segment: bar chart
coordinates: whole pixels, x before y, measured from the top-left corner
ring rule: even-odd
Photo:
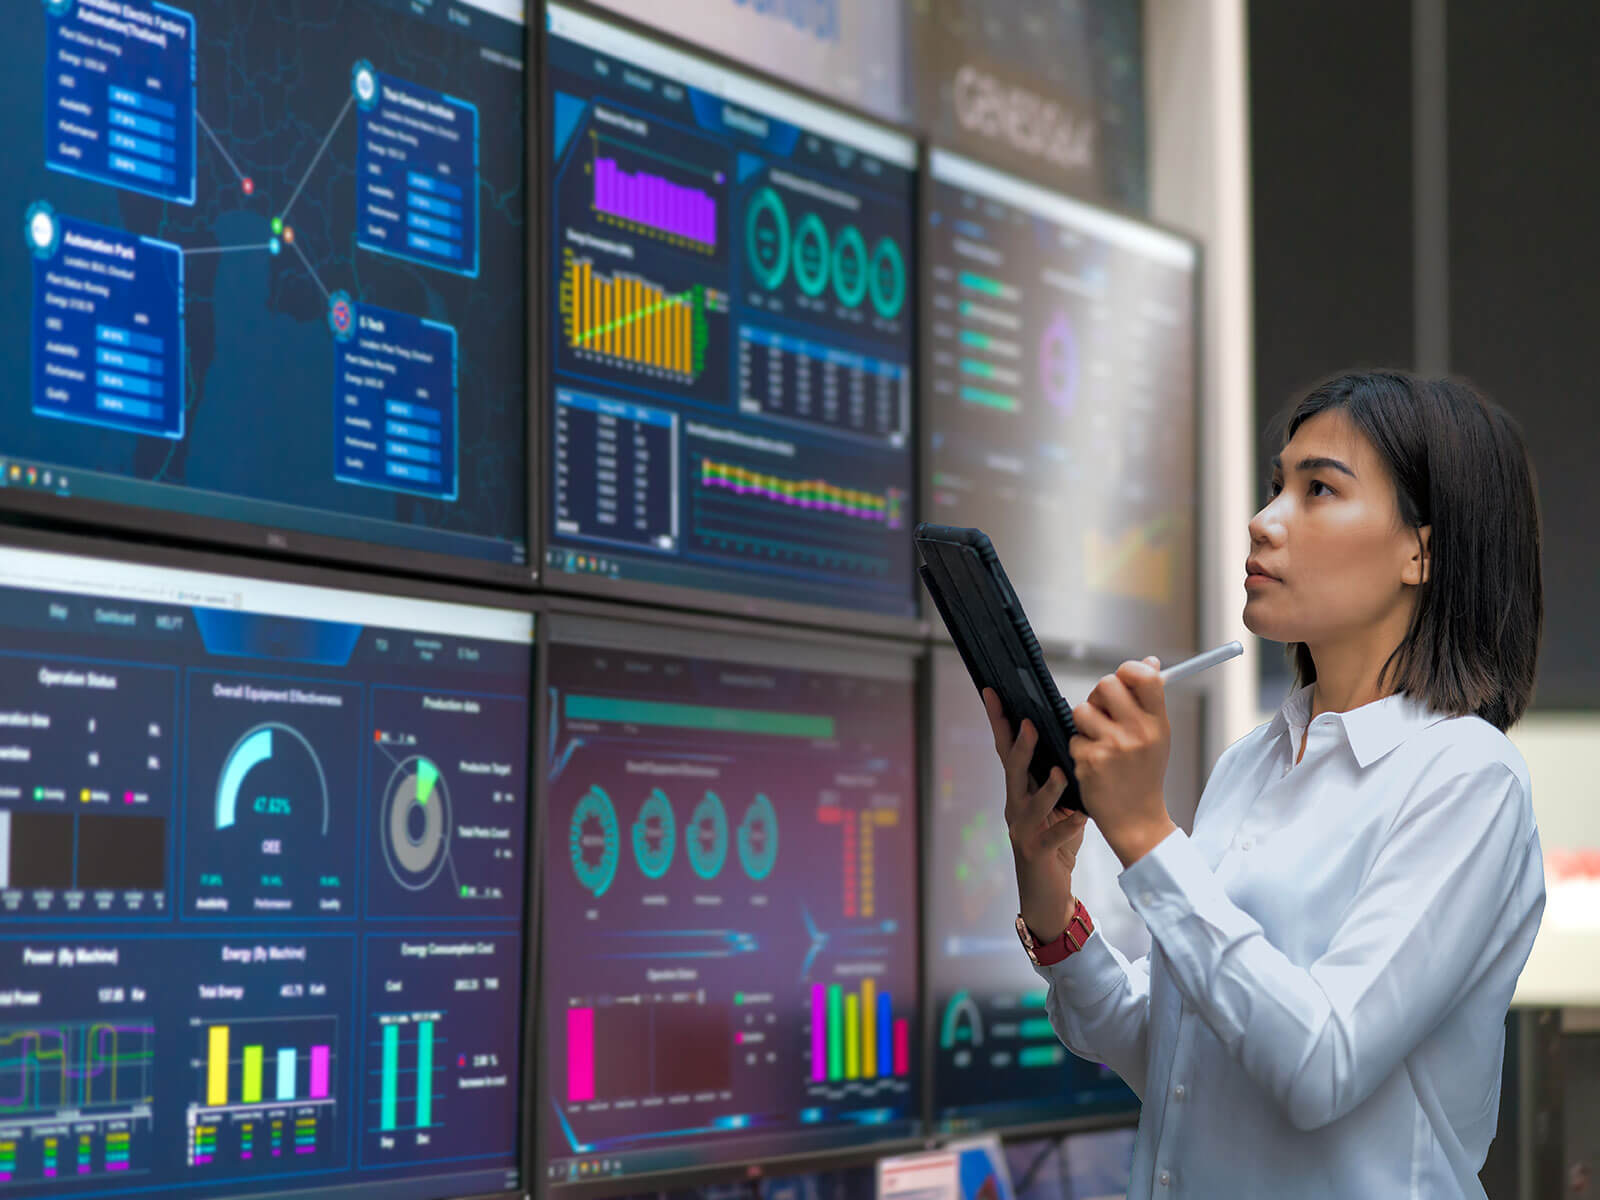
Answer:
[[[637,143],[595,133],[591,135],[588,170],[592,180],[592,207],[600,220],[633,233],[645,234],[680,249],[715,254],[719,244],[720,193],[727,179],[720,170],[661,153]]]
[[[880,831],[900,825],[898,808],[881,807],[853,810],[835,804],[818,806],[815,817],[820,824],[839,827],[842,860],[840,877],[842,889],[841,904],[842,915],[848,918],[873,918],[877,911],[875,870],[876,858],[876,840]]]
[[[332,1085],[338,1062],[338,1019],[332,1016],[310,1016],[295,1018],[243,1018],[224,1023],[192,1021],[198,1044],[193,1065],[197,1098],[187,1111],[188,1166],[242,1168],[254,1171],[303,1168],[334,1154],[334,1126],[337,1102]]]
[[[378,1044],[368,1049],[377,1051],[380,1083],[376,1131],[386,1135],[432,1129],[437,1123],[434,1107],[437,1091],[436,1075],[442,1063],[443,1041],[440,1027],[444,1013],[436,1011],[381,1014],[377,1016]]]
[[[910,1075],[911,1053],[909,1020],[896,1016],[891,992],[877,989],[876,980],[864,977],[858,990],[847,991],[841,984],[812,984],[810,996],[810,1079],[813,1084],[835,1084],[902,1077]]]
[[[677,291],[639,275],[618,271],[599,273],[591,259],[566,253],[560,296],[566,343],[573,352],[617,368],[646,372],[655,378],[692,384],[704,369],[709,341],[708,313],[726,313],[726,296],[698,283]]]

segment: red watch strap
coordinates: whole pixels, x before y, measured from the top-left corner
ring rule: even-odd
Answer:
[[[1037,942],[1033,953],[1040,966],[1051,966],[1062,961],[1082,948],[1094,928],[1092,920],[1081,901],[1077,899],[1072,916],[1060,937],[1049,943]]]

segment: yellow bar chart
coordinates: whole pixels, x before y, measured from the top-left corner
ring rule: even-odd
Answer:
[[[569,348],[611,360],[614,365],[635,367],[692,379],[697,374],[696,325],[705,298],[698,287],[674,294],[651,281],[615,270],[608,275],[597,272],[591,259],[567,257],[561,296]]]

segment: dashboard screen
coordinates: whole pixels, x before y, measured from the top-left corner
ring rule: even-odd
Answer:
[[[533,632],[530,615],[0,546],[0,1123],[0,1184],[8,1197],[325,1195],[423,1200],[519,1188],[528,714]]]
[[[543,946],[545,1181],[550,1184],[746,1163],[912,1137],[921,1127],[917,950],[918,827],[912,659],[821,647],[743,643],[705,634],[594,623],[579,630],[552,617]]]
[[[1040,639],[1118,654],[1170,656],[1192,650],[1195,641],[1196,411],[1195,247],[1186,240],[946,153],[932,152],[925,203],[927,520],[982,528],[991,536]]]
[[[1004,778],[978,694],[955,651],[939,649],[932,658],[933,777],[930,788],[929,881],[925,932],[929,1033],[934,1045],[933,1090],[934,1131],[946,1134],[1054,1123],[1073,1117],[1138,1109],[1137,1097],[1109,1067],[1077,1058],[1059,1042],[1045,1014],[1045,985],[1027,959],[1014,930],[1019,898],[1004,818]],[[1077,859],[1072,890],[1092,914],[1098,932],[1132,961],[1149,952],[1150,934],[1119,886],[1120,862],[1091,821]],[[1167,698],[1173,733],[1166,778],[1168,809],[1182,825],[1199,800],[1200,710],[1197,698],[1177,688]],[[1052,666],[1059,688],[1071,704],[1084,701],[1099,675],[1083,668]]]
[[[377,546],[476,561],[475,571],[512,575],[527,560],[524,112],[524,23],[521,0],[344,0],[334,7],[205,0],[32,0],[13,5],[0,60],[13,130],[0,207],[14,233],[0,242],[7,286],[0,301],[0,499],[36,508],[90,501],[125,506],[119,519],[202,525],[219,536],[299,547],[305,535],[341,539],[321,549],[371,558]]]
[[[547,567],[551,573],[734,593],[748,599],[844,607],[895,618],[916,616],[912,579],[912,408],[914,141],[560,6],[550,6],[546,80],[551,153]]]

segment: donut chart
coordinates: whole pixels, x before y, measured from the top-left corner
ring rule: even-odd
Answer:
[[[387,784],[381,811],[379,837],[388,870],[398,884],[409,891],[419,891],[431,885],[439,875],[448,859],[452,825],[451,806],[447,784],[433,760],[415,755],[400,762]]]
[[[814,213],[807,213],[801,220],[795,235],[792,249],[793,265],[796,281],[803,292],[812,299],[820,296],[827,286],[829,271],[829,237],[821,218]]]
[[[569,829],[569,853],[574,872],[580,884],[598,898],[608,891],[615,878],[620,856],[620,835],[615,809],[608,794],[598,786],[592,786],[575,807]]]
[[[868,264],[865,242],[859,230],[854,225],[848,225],[839,233],[834,253],[833,264],[835,292],[840,302],[851,308],[859,307],[868,290]]]
[[[900,248],[892,238],[885,236],[880,239],[873,250],[869,279],[872,302],[880,317],[891,320],[900,314],[906,298],[906,269]]]
[[[631,838],[633,852],[640,871],[648,878],[653,880],[662,878],[671,866],[677,842],[676,820],[668,797],[660,788],[655,788],[645,800],[632,827]]]
[[[791,246],[791,233],[787,210],[777,192],[772,187],[763,187],[753,198],[746,215],[746,254],[752,273],[763,288],[773,291],[782,284],[788,272]]]
[[[708,791],[694,810],[686,834],[686,847],[691,867],[699,878],[710,881],[719,875],[726,861],[729,833],[725,809],[717,794]]]
[[[777,816],[771,801],[764,793],[758,793],[746,811],[737,831],[737,843],[741,866],[751,879],[759,882],[769,876],[777,860],[779,837]]]

